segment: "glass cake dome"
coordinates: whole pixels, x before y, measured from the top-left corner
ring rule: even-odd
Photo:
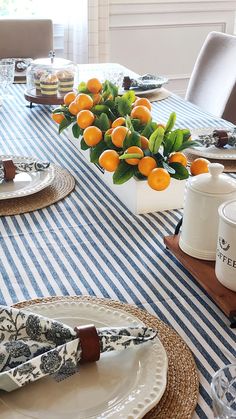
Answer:
[[[74,63],[68,60],[60,58],[43,58],[34,60],[27,69],[26,76],[26,87],[25,98],[31,102],[35,103],[56,104],[63,103],[63,98],[65,94],[74,89],[78,85],[77,67]]]

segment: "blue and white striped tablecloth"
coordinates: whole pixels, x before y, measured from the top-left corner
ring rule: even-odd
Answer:
[[[87,294],[99,297],[106,297],[136,305],[147,310],[172,326],[182,337],[189,346],[195,357],[200,377],[200,391],[199,402],[193,418],[212,418],[211,408],[210,383],[215,371],[225,364],[235,361],[236,352],[235,343],[235,330],[229,329],[229,322],[226,317],[175,258],[165,248],[162,236],[172,234],[182,212],[177,210],[136,216],[130,213],[107,188],[105,184],[91,171],[88,164],[64,135],[58,136],[56,124],[50,119],[50,107],[38,105],[29,110],[23,96],[24,86],[14,85],[11,92],[13,97],[7,101],[0,110],[0,154],[33,155],[41,159],[47,159],[67,169],[76,178],[76,190],[65,199],[56,204],[39,211],[12,217],[0,217],[0,257],[1,261],[0,278],[0,304],[11,304],[21,300],[54,295],[76,295]],[[165,123],[171,111],[177,111],[177,126],[193,128],[231,126],[225,122],[213,117],[173,95],[166,100],[152,104],[154,120]]]

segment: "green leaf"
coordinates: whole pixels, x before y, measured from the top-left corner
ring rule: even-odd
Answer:
[[[152,153],[155,154],[157,153],[162,143],[164,136],[164,131],[163,127],[158,127],[151,135],[149,139],[149,148]]]
[[[106,99],[111,95],[113,99],[118,96],[118,87],[114,85],[114,84],[107,80],[103,83],[103,91],[102,96]]]
[[[108,117],[106,113],[102,113],[99,117],[95,119],[94,124],[96,126],[102,130],[103,131],[107,131],[110,127],[110,122]]]
[[[123,97],[119,97],[116,99],[118,104],[118,111],[120,116],[123,116],[130,115],[132,108],[131,104],[127,99],[122,96]]]
[[[182,145],[183,141],[183,134],[182,130],[178,129],[176,131],[176,135],[174,145],[173,143],[172,151],[178,151]]]
[[[123,143],[123,147],[122,147],[125,151],[128,147],[132,146],[136,146],[141,147],[141,143],[140,134],[134,131],[130,133],[132,134],[126,135],[126,136]]]
[[[183,137],[183,142],[188,141],[190,139],[191,135],[191,133],[189,129],[182,129]]]
[[[145,136],[146,138],[150,138],[151,134],[157,129],[157,123],[153,122],[149,121],[151,122],[148,122],[143,130],[142,129],[141,135]]]
[[[106,99],[108,100],[104,101],[104,105],[108,107],[110,111],[110,117],[113,122],[119,115],[118,114],[118,112],[117,105],[115,101],[114,100]]]
[[[131,118],[131,122],[133,126],[133,129],[138,132],[142,131],[143,130],[143,126],[140,121],[140,120],[135,118]]]
[[[132,90],[130,90],[128,91],[122,95],[123,98],[127,100],[129,100],[127,101],[131,104],[135,101],[136,97],[135,92]]]
[[[94,147],[90,149],[90,161],[93,163],[98,164],[98,162],[99,158],[103,151],[107,149],[107,146],[105,142],[103,141],[101,141]]]
[[[175,162],[173,163],[169,163],[169,166],[175,170],[175,174],[171,174],[171,177],[180,180],[187,179],[189,177],[189,173],[186,167],[185,168],[182,164]]]
[[[144,156],[142,156],[138,153],[125,153],[119,157],[120,160],[131,159],[140,159]]]
[[[83,151],[84,149],[84,151],[89,149],[91,147],[89,146],[85,143],[85,142],[83,137],[82,137],[80,142],[80,146]]]
[[[134,129],[131,119],[129,115],[127,115],[126,118],[126,126],[130,131],[134,131]]]
[[[70,120],[66,118],[64,119],[63,119],[61,123],[59,125],[59,134],[65,129],[69,127],[73,121],[74,120]]]
[[[177,130],[170,132],[172,133],[165,134],[164,141],[163,140],[164,148],[164,156],[168,156],[172,152],[181,150],[182,145],[183,141],[183,134],[182,130],[178,129]]]
[[[61,105],[61,106],[54,109],[53,109],[52,113],[54,114],[54,113],[58,114],[56,113],[66,113],[64,112],[68,111],[68,107],[63,105]]]
[[[118,185],[126,182],[131,178],[133,177],[135,170],[135,166],[130,165],[125,162],[122,161],[116,170],[113,175],[113,183]]]
[[[164,146],[163,151],[164,156],[168,156],[171,152],[173,144],[175,140],[175,132],[171,132],[164,135],[163,146]]]
[[[105,105],[104,105],[99,104],[92,107],[91,112],[95,114],[96,115],[101,115],[102,113],[106,113],[109,117],[110,112],[109,107]]]
[[[202,145],[197,141],[189,140],[185,142],[184,142],[181,147],[180,147],[178,151],[181,151],[187,148],[191,148]]]
[[[89,91],[88,92],[87,86],[85,82],[81,82],[78,87],[78,92],[81,93],[88,93]]]
[[[175,124],[176,120],[176,113],[174,112],[173,111],[170,115],[165,128],[165,133],[170,132],[173,128]]]
[[[83,131],[78,125],[76,122],[72,127],[72,131],[73,135],[75,138],[79,138],[80,135],[82,135]]]

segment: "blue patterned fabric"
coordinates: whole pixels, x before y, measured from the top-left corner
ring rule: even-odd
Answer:
[[[195,356],[200,378],[200,391],[199,402],[193,418],[211,418],[210,383],[214,372],[227,363],[235,362],[236,350],[235,339],[236,331],[229,328],[229,322],[226,317],[176,259],[173,255],[166,250],[163,241],[163,236],[172,234],[183,212],[179,210],[153,213],[145,215],[133,215],[126,208],[107,188],[103,181],[96,177],[86,161],[64,135],[58,136],[57,126],[50,118],[50,107],[37,105],[30,109],[23,96],[24,86],[15,84],[12,88],[13,100],[8,100],[0,111],[0,146],[1,154],[9,154],[34,156],[41,160],[48,160],[67,169],[76,178],[76,188],[66,199],[42,210],[11,217],[0,217],[0,255],[1,261],[0,278],[0,305],[10,305],[18,301],[39,297],[58,295],[88,295],[111,298],[136,305],[147,310],[172,326],[182,337],[189,346]],[[167,99],[153,104],[153,116],[156,121],[165,123],[171,111],[177,112],[177,126],[190,128],[231,126],[232,125],[209,115],[176,96],[172,96]]]

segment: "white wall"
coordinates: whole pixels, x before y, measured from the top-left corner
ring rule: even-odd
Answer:
[[[167,75],[170,80],[168,88],[180,95],[184,95],[194,63],[206,36],[211,31],[219,31],[229,33],[234,33],[234,25],[236,5],[236,0],[216,0],[212,1],[206,0],[152,0],[148,1],[134,0],[110,0],[109,39],[109,61],[118,62],[141,74],[148,73]]]

